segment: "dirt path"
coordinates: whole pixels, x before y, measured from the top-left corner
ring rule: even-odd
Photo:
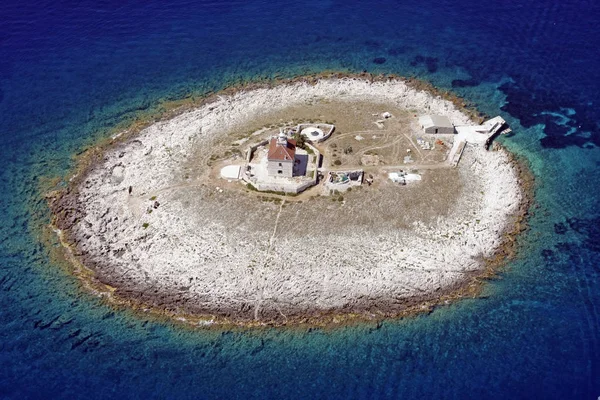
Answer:
[[[269,240],[269,245],[267,249],[265,261],[262,266],[262,270],[259,275],[261,279],[268,265],[270,265],[272,257],[272,250],[275,240],[280,217],[286,201],[285,202],[285,198],[281,203],[276,217],[274,225],[272,234]],[[260,284],[260,294],[256,302],[254,313],[254,319],[258,321],[259,317],[260,307],[263,302],[264,298],[265,286],[267,285],[264,281]],[[282,314],[285,317],[286,316]]]

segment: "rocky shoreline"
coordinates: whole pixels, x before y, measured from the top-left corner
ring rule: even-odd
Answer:
[[[434,236],[447,226],[418,227],[412,232],[423,242],[453,245],[453,250],[435,260],[425,260],[422,252],[408,255],[396,254],[389,260],[380,259],[384,269],[359,267],[360,255],[356,265],[332,265],[326,268],[329,279],[340,279],[343,283],[322,284],[318,264],[329,255],[333,258],[342,254],[335,246],[342,248],[349,242],[358,247],[365,236],[344,235],[344,241],[323,234],[334,249],[319,248],[317,242],[307,244],[318,254],[303,260],[308,267],[300,269],[262,248],[269,240],[266,233],[254,243],[247,243],[242,234],[235,237],[236,244],[228,243],[227,230],[222,227],[211,227],[201,232],[182,223],[181,231],[147,230],[138,223],[129,191],[133,188],[147,198],[160,188],[167,187],[179,179],[177,168],[192,152],[186,141],[200,147],[224,130],[213,123],[226,115],[231,124],[228,129],[252,117],[252,111],[235,114],[240,105],[252,110],[251,95],[262,95],[258,108],[271,105],[269,98],[281,91],[281,98],[292,97],[299,89],[311,93],[322,93],[315,90],[340,88],[337,95],[359,97],[367,95],[378,101],[402,101],[420,107],[431,107],[430,102],[462,123],[468,123],[475,114],[471,109],[466,116],[461,99],[445,100],[413,88],[420,85],[391,77],[382,77],[366,80],[364,76],[339,77],[331,75],[328,79],[303,77],[275,85],[229,89],[191,107],[180,107],[155,124],[132,130],[82,155],[77,172],[65,189],[47,194],[48,202],[54,217],[53,222],[69,261],[75,264],[87,287],[113,302],[144,311],[150,311],[194,324],[255,326],[308,324],[319,325],[357,320],[375,320],[427,311],[436,305],[461,297],[477,295],[484,279],[492,275],[515,251],[515,236],[526,227],[526,218],[531,202],[532,180],[526,168],[503,149],[496,149],[494,166],[485,166],[485,154],[473,151],[471,168],[480,169],[489,180],[497,173],[503,176],[499,181],[476,183],[487,190],[496,190],[493,185],[507,185],[502,194],[512,196],[514,201],[487,207],[500,221],[481,221],[497,231],[491,236],[481,236],[475,229],[460,231],[472,249],[467,251],[450,239],[440,242]],[[169,155],[144,166],[155,174],[144,176],[140,157],[165,144],[155,139],[167,131],[173,149]],[[277,252],[293,253],[293,247],[306,241],[295,236],[276,238],[272,236]],[[413,291],[406,289],[407,279],[395,275],[414,274],[422,284]],[[167,193],[167,220],[181,212]],[[216,235],[222,235],[224,250],[202,244]],[[367,230],[379,241],[398,234],[375,230]],[[206,188],[200,188],[195,195],[207,203],[213,194]],[[263,265],[247,272],[255,254],[261,254]],[[461,217],[468,209],[456,209],[455,223],[473,223]],[[374,240],[370,256],[392,249],[388,246],[378,248]],[[483,194],[477,198],[465,195],[468,202],[491,201]],[[371,286],[367,292],[346,278],[362,279],[362,285]],[[434,266],[443,272],[423,275],[419,268],[428,269]],[[479,240],[492,240],[490,249],[484,251],[480,247]],[[224,264],[228,266],[216,275],[209,275],[216,267]],[[456,264],[456,268],[448,271],[442,267],[444,262]],[[397,268],[403,260],[411,265],[407,271]],[[197,281],[198,274],[208,274],[207,283]],[[191,231],[200,238],[186,243]],[[258,291],[270,293],[259,298],[251,296]],[[154,259],[169,251],[182,253]],[[406,245],[407,238],[396,236],[397,242]],[[227,273],[236,277],[234,282],[227,282]],[[340,289],[348,290],[346,296],[337,296]],[[299,301],[306,289],[313,292]],[[159,247],[172,239],[171,247]],[[385,94],[391,89],[399,91],[394,95]],[[212,253],[213,260],[200,255]],[[159,215],[156,225],[165,223]],[[171,278],[180,272],[182,279]],[[194,263],[184,264],[195,256]],[[140,253],[134,246],[145,248]],[[174,137],[183,130],[180,139]],[[192,121],[202,120],[199,126]],[[196,267],[195,276],[189,274]]]

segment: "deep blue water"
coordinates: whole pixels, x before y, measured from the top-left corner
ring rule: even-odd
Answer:
[[[340,398],[495,398],[596,399],[600,394],[600,54],[600,6],[598,2],[570,0],[480,2],[468,1],[278,1],[148,1],[21,2],[7,0],[0,4],[0,210],[0,398]],[[276,330],[248,333],[191,331],[108,308],[80,290],[75,279],[51,262],[32,221],[43,220],[46,210],[39,188],[46,177],[65,174],[72,163],[72,155],[116,125],[157,107],[158,101],[195,95],[243,81],[301,74],[328,69],[393,73],[420,77],[446,89],[453,89],[489,114],[502,114],[517,133],[502,142],[530,162],[538,183],[530,230],[521,240],[521,251],[500,278],[487,285],[484,299],[465,300],[421,317],[386,322],[379,328],[366,324],[331,332]]]

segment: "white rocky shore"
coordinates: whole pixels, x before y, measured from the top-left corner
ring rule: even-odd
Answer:
[[[262,213],[245,213],[235,198],[203,182],[186,180],[185,166],[197,149],[238,128],[265,112],[303,104],[314,99],[384,103],[419,112],[447,115],[454,124],[471,124],[469,118],[448,101],[408,87],[403,81],[374,82],[353,78],[319,81],[315,84],[297,83],[239,92],[149,127],[123,143],[108,148],[101,162],[95,164],[77,187],[71,190],[71,200],[58,208],[62,213],[57,226],[65,231],[76,256],[95,273],[98,280],[115,288],[118,295],[135,299],[150,306],[194,314],[220,317],[236,321],[284,321],[318,313],[355,313],[392,315],[405,307],[455,290],[484,268],[484,259],[492,257],[502,244],[502,236],[513,222],[523,198],[516,168],[505,151],[486,151],[480,146],[469,146],[459,166],[459,173],[464,183],[448,214],[430,223],[415,223],[408,229],[362,224],[335,231],[320,226],[320,219],[308,219],[292,207],[281,204],[264,204]]]

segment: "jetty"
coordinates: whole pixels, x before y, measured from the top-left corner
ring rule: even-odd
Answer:
[[[453,146],[449,154],[448,161],[455,168],[460,161],[463,152],[467,143],[482,145],[488,151],[496,137],[502,134],[506,134],[512,132],[504,119],[500,116],[496,116],[480,125],[459,125],[455,126],[456,134],[456,138]]]
[[[457,167],[458,164],[461,158],[467,143],[467,142],[463,140],[461,141],[457,141],[455,146],[452,148],[449,156],[449,160],[452,167]]]

